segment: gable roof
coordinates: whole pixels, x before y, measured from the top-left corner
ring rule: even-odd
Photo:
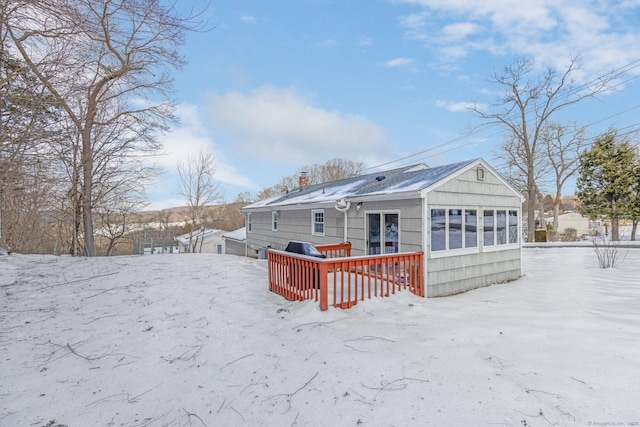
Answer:
[[[206,238],[213,236],[217,236],[225,232],[217,229],[197,229],[199,230],[194,230],[192,236],[192,240]],[[182,244],[189,244],[189,233],[174,237],[178,241]]]
[[[364,200],[370,197],[402,198],[405,193],[411,193],[416,197],[420,197],[416,193],[434,186],[434,185],[477,162],[482,162],[483,165],[488,166],[482,159],[474,159],[466,161],[429,168],[424,163],[355,177],[298,188],[279,194],[244,207],[241,211],[263,210],[269,208],[292,206],[306,204],[324,204],[333,203],[342,199],[357,199]]]
[[[233,231],[228,232],[222,235],[222,239],[224,240],[228,239],[237,241],[242,242],[246,240],[246,227],[242,227]]]

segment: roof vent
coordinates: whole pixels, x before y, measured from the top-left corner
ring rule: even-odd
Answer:
[[[375,180],[379,182],[384,180],[385,179],[387,178],[383,175],[379,175],[381,176],[378,176],[374,179],[377,179]]]

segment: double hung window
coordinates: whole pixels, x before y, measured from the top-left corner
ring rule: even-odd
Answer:
[[[312,211],[312,235],[321,236],[325,236],[325,226],[324,209],[317,209]]]

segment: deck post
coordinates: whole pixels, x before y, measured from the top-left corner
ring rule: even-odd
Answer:
[[[320,307],[321,311],[328,311],[328,266],[326,262],[320,260]]]

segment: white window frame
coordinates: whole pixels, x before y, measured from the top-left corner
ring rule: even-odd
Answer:
[[[466,254],[470,254],[479,253],[480,249],[480,241],[479,237],[480,229],[480,208],[476,207],[446,206],[428,206],[428,212],[429,216],[428,237],[429,250],[431,258],[436,258]],[[445,248],[438,250],[432,250],[432,223],[431,210],[445,210]],[[462,248],[449,249],[449,212],[454,209],[462,210],[461,216],[462,230],[461,240]],[[466,211],[476,211],[476,246],[466,247]]]
[[[479,222],[482,224],[482,252],[491,252],[519,248],[522,239],[520,221],[521,223],[521,213],[520,209],[511,207],[483,207],[481,211],[482,215]],[[493,211],[493,226],[494,230],[493,237],[493,244],[486,246],[484,230],[485,218],[484,211]],[[505,243],[498,243],[497,222],[497,211],[505,211],[506,215],[505,234]],[[511,233],[509,221],[510,212],[516,212],[517,219],[516,228],[516,242],[510,242],[511,238]]]
[[[248,212],[250,213],[247,213],[247,222],[246,226],[247,232],[251,233],[252,231],[252,213]]]
[[[326,221],[325,210],[323,209],[312,209],[311,212],[311,234],[314,236],[325,236],[326,226]],[[320,224],[320,222],[316,222],[316,214],[321,212],[322,216],[322,232],[317,232],[316,229],[316,224]]]
[[[279,215],[279,211],[272,211],[271,214],[271,221],[272,231],[277,232],[278,230]]]
[[[363,231],[363,239],[365,243],[365,254],[369,254],[370,249],[369,234],[369,226],[368,219],[370,214],[380,215],[381,223],[381,228],[380,232],[382,233],[382,229],[385,221],[382,221],[383,216],[388,215],[394,215],[394,214],[398,216],[398,231],[397,229],[398,237],[398,253],[400,253],[400,249],[402,244],[402,216],[400,210],[367,210],[364,212],[365,224]],[[381,244],[386,238],[385,236],[381,236]],[[385,253],[381,245],[381,254],[385,254]]]

